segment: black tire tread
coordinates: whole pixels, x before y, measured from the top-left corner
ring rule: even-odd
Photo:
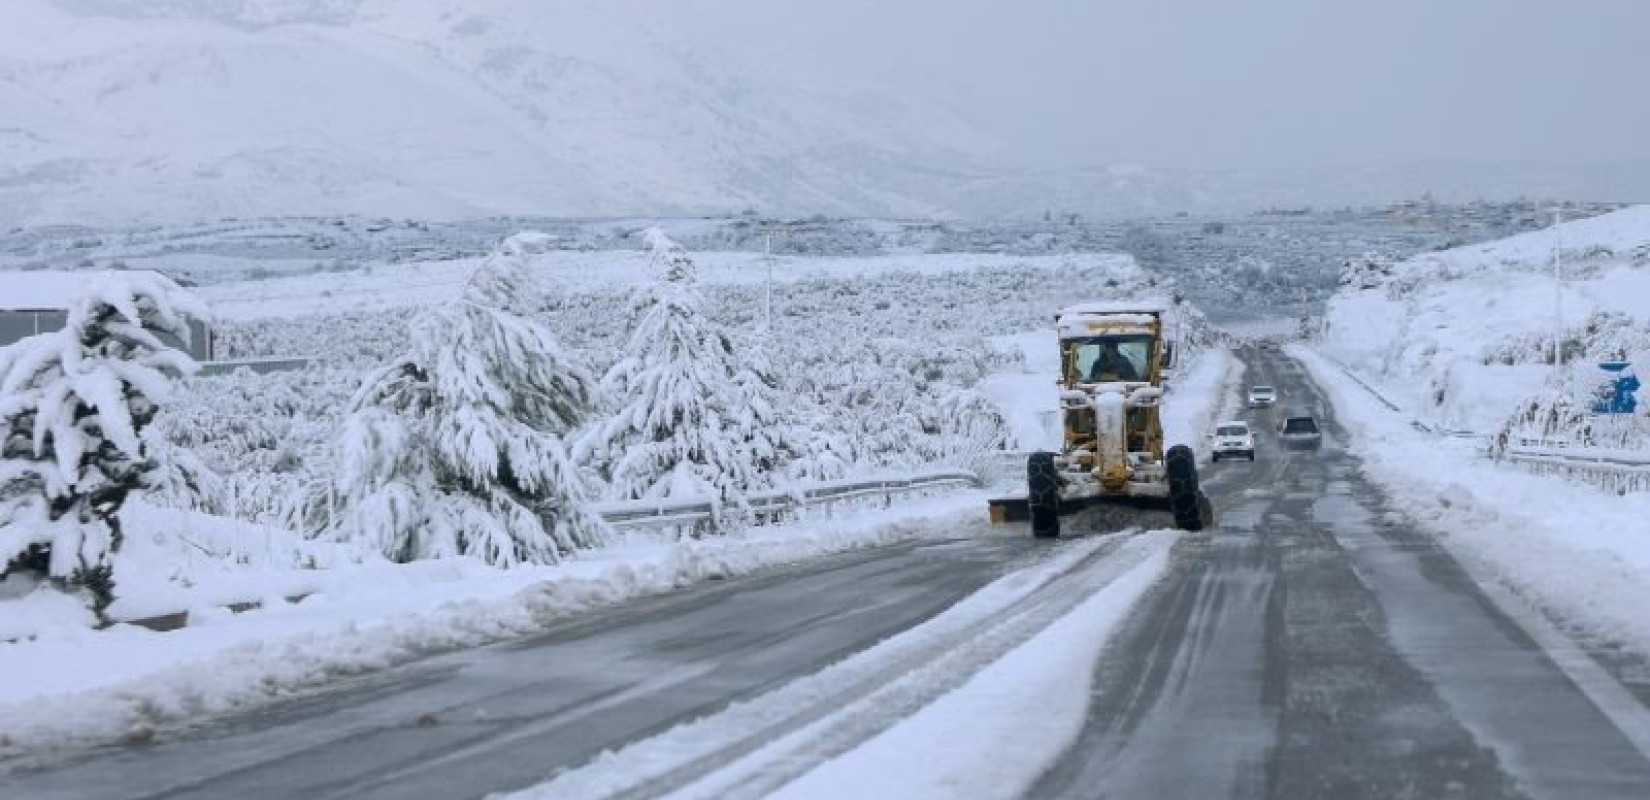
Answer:
[[[1200,490],[1196,466],[1195,455],[1192,450],[1184,445],[1177,445],[1168,449],[1165,461],[1169,492],[1169,507],[1173,515],[1176,528],[1189,531],[1201,531],[1205,526],[1209,512],[1209,501]]]
[[[1027,468],[1028,508],[1033,536],[1039,538],[1055,538],[1060,534],[1059,512],[1060,508],[1059,479],[1054,461],[1054,454],[1049,452],[1035,452],[1028,457]]]

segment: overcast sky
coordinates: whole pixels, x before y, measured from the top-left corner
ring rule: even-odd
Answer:
[[[1007,156],[1021,164],[1047,166],[1132,163],[1209,168],[1446,160],[1531,160],[1558,164],[1650,159],[1650,0],[831,0],[702,0],[674,4],[682,25],[707,28],[721,39],[827,76],[835,71],[877,75],[906,91],[931,92],[988,127],[1008,145]]]

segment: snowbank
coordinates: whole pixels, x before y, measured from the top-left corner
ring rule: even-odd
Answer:
[[[779,800],[798,800],[861,797],[946,800],[959,797],[1011,800],[1022,796],[1080,735],[1088,714],[1093,669],[1112,634],[1140,598],[1165,571],[1175,533],[1164,531],[1145,535],[1138,543],[1144,560],[1022,646],[979,672],[966,684],[840,758],[830,761],[771,796]]]
[[[1205,460],[1210,456],[1207,434],[1213,431],[1215,423],[1229,414],[1237,405],[1245,366],[1225,348],[1211,348],[1204,351],[1173,382],[1163,410],[1163,424],[1166,441],[1169,445],[1186,444],[1198,452],[1200,460]]]
[[[1540,393],[1551,383],[1573,385],[1603,378],[1593,362],[1618,350],[1643,364],[1650,354],[1650,206],[1640,206],[1490,243],[1428,254],[1370,272],[1341,289],[1329,302],[1323,351],[1377,382],[1384,392],[1429,423],[1446,428],[1490,433],[1504,423],[1515,405]],[[1555,244],[1562,244],[1565,280],[1562,296],[1565,344],[1575,363],[1560,376],[1549,366],[1558,303],[1551,262]]]
[[[6,680],[0,682],[0,751],[145,736],[154,726],[208,714],[249,708],[347,675],[383,669],[434,651],[481,644],[529,634],[571,614],[693,584],[828,554],[923,537],[953,535],[966,520],[979,520],[986,496],[976,491],[911,502],[894,512],[875,510],[760,529],[705,541],[672,542],[642,535],[557,566],[499,570],[461,559],[407,565],[370,564],[327,571],[310,586],[314,592],[297,604],[277,603],[234,616],[223,610],[195,616],[187,628],[163,634],[124,625],[101,631],[87,630],[82,616],[22,641],[0,642]],[[20,601],[31,611],[42,601],[32,594]],[[71,610],[57,607],[51,614],[61,619]]]
[[[1560,621],[1650,655],[1650,620],[1642,611],[1650,605],[1650,536],[1645,535],[1650,513],[1650,494],[1614,495],[1582,484],[1529,474],[1517,467],[1479,459],[1471,442],[1434,436],[1413,429],[1407,414],[1389,409],[1366,391],[1345,380],[1338,368],[1310,349],[1291,348],[1335,407],[1337,420],[1348,430],[1370,476],[1383,485],[1408,516],[1437,535],[1474,574],[1504,586]]]

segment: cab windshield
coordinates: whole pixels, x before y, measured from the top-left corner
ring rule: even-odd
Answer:
[[[1148,381],[1153,338],[1150,334],[1103,336],[1074,340],[1068,343],[1075,381],[1087,382]]]

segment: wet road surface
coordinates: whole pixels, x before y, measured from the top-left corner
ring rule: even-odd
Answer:
[[[1148,596],[1097,668],[1088,725],[1083,735],[1029,795],[1036,798],[1467,798],[1650,799],[1650,761],[1516,623],[1496,608],[1435,539],[1410,529],[1385,498],[1363,478],[1330,409],[1295,363],[1271,351],[1250,350],[1248,383],[1278,385],[1285,396],[1276,409],[1243,412],[1260,431],[1257,461],[1214,464],[1203,473],[1222,515],[1218,530],[1182,541],[1171,574]],[[1276,418],[1306,408],[1328,424],[1325,446],[1321,451],[1281,451],[1272,432]]]

